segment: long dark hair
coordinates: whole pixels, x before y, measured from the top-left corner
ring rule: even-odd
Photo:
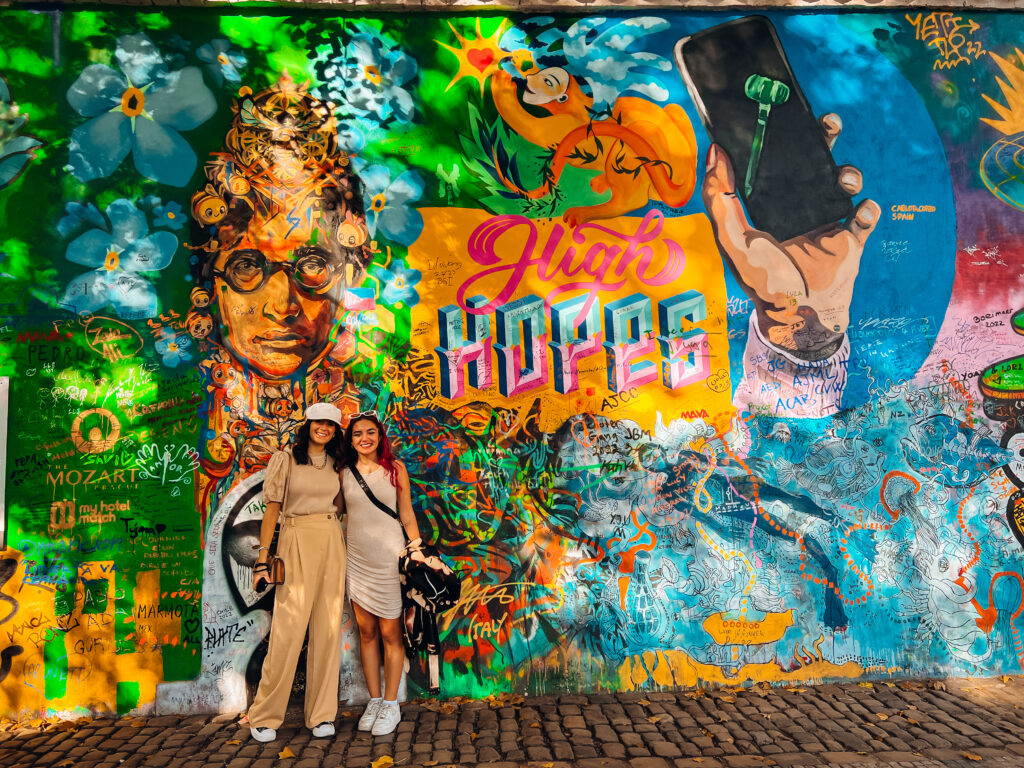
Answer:
[[[307,420],[298,429],[292,452],[297,464],[304,465],[311,464],[309,457],[310,432],[312,422]],[[342,442],[342,430],[338,427],[325,447],[325,453],[333,459],[333,466],[335,471],[340,471],[345,461],[345,455]]]
[[[359,421],[370,421],[378,428],[379,440],[377,448],[377,456],[379,463],[383,466],[389,477],[390,482],[397,490],[401,490],[398,478],[398,469],[395,458],[392,452],[386,429],[382,422],[373,413],[361,413],[352,418],[345,430],[343,451],[348,466],[355,467],[358,455],[352,444],[352,437],[354,426]]]

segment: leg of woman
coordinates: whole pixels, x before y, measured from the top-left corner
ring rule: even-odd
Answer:
[[[384,696],[385,701],[396,701],[405,659],[405,653],[400,618],[392,619],[380,619],[379,621],[381,635],[383,640],[385,657],[384,666],[385,685]]]
[[[385,697],[372,730],[373,736],[383,736],[394,731],[401,719],[401,711],[396,699],[405,657],[401,630],[400,619],[386,619],[380,618],[379,623],[385,650]]]
[[[333,723],[337,716],[346,555],[340,524],[331,518],[324,526],[312,529],[327,545],[317,571],[321,576],[312,608],[310,620],[305,699],[305,712],[306,724],[311,730],[323,723]]]
[[[380,668],[379,635],[378,618],[361,607],[352,599],[352,605],[360,635],[360,655],[368,692],[371,698],[357,724],[357,730],[364,732],[371,731],[379,714],[382,703],[380,684]]]
[[[256,696],[248,712],[250,727],[255,728],[265,727],[276,730],[282,724],[293,682],[294,674],[312,609],[311,590],[304,586],[305,581],[315,582],[319,575],[304,572],[302,560],[299,555],[300,543],[296,530],[288,525],[284,525],[280,535],[278,553],[286,561],[287,575],[285,584],[276,587],[275,602],[268,651],[262,670],[262,676]]]
[[[361,607],[353,600],[352,604],[360,636],[360,655],[368,692],[373,699],[381,698],[380,677],[381,658],[379,648],[379,631],[378,618]]]

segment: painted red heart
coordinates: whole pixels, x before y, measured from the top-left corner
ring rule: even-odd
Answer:
[[[481,49],[469,49],[467,56],[468,62],[482,72],[494,61],[494,54],[491,50]]]

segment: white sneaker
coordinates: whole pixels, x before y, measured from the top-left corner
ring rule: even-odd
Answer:
[[[274,729],[266,727],[251,727],[250,730],[252,738],[259,742],[270,742],[275,740],[277,735]]]
[[[312,735],[317,738],[324,738],[333,736],[335,733],[335,728],[332,722],[324,721],[311,729]]]
[[[366,706],[364,712],[358,721],[357,730],[365,732],[371,731],[380,711],[382,703],[382,699],[371,699]]]
[[[394,731],[401,719],[401,711],[398,703],[382,703],[379,713],[374,723],[371,731],[373,736],[381,736],[389,734]]]

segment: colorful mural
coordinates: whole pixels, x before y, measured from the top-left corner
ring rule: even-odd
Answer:
[[[272,600],[251,588],[264,468],[272,452],[288,446],[310,403],[330,400],[348,415],[371,409],[385,419],[411,475],[419,523],[463,575],[462,601],[443,617],[445,694],[472,695],[1019,673],[1024,669],[1024,294],[1022,144],[1024,133],[1024,18],[1012,13],[615,14],[578,16],[374,15],[121,9],[0,14],[0,375],[10,377],[4,546],[0,554],[0,712],[7,715],[243,711],[264,655]],[[342,692],[354,702],[364,695],[354,654],[345,647]],[[424,668],[413,660],[407,695],[423,691]]]

